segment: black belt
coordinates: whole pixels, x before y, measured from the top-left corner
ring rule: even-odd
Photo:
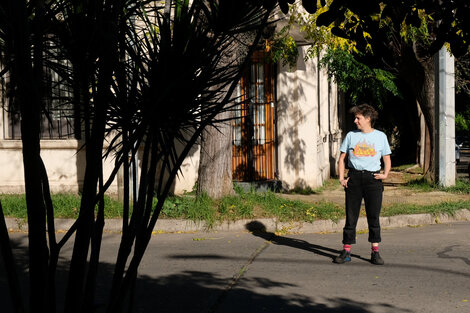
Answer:
[[[380,170],[376,171],[359,170],[358,170],[351,168],[350,170],[349,168],[349,172],[354,173],[364,173],[373,174],[380,173]]]

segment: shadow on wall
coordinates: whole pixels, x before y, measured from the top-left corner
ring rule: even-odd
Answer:
[[[337,167],[337,163],[339,159],[338,157],[338,159],[333,156],[331,152],[329,155],[329,165],[330,179],[332,176],[335,177],[338,175]],[[330,141],[329,144],[329,151],[334,151],[333,147],[334,145],[334,143]]]
[[[310,187],[305,180],[301,178],[297,178],[294,183],[293,186],[288,186],[290,185],[286,183],[285,189],[286,187],[287,191],[298,188],[296,189],[304,190]]]
[[[186,164],[184,161],[183,163],[177,177],[175,179],[172,183],[170,190],[170,195],[174,195],[175,193],[176,184],[179,176],[180,178],[184,178],[183,175],[183,171],[185,167],[192,166],[191,164]],[[187,159],[196,155],[195,154],[200,152],[199,147],[197,142],[190,150],[186,159]],[[182,142],[178,141],[175,144],[175,148],[177,155],[180,155],[185,148],[185,146]],[[157,174],[157,178],[155,188],[158,188],[158,181],[160,174],[163,169],[162,168],[162,162],[159,162],[158,167]],[[164,186],[165,182],[168,178],[169,177],[169,173],[168,169],[165,169],[165,171],[162,189]],[[198,170],[199,169],[196,169],[196,174]]]
[[[283,167],[297,175],[300,172],[304,170],[305,166],[306,142],[300,137],[299,130],[299,125],[305,122],[306,117],[297,103],[299,100],[299,95],[303,95],[302,86],[297,86],[292,90],[292,94],[282,94],[278,100],[278,107],[277,109],[278,119],[283,120],[284,127],[282,131],[278,136],[278,141],[283,143],[285,154]],[[291,81],[291,84],[294,84],[295,79],[289,78],[285,78]]]
[[[373,304],[363,303],[344,298],[320,298],[321,303],[315,302],[313,297],[288,292],[287,288],[299,288],[297,284],[278,281],[264,277],[243,277],[233,289],[228,288],[233,278],[202,271],[184,271],[166,276],[140,276],[137,283],[134,305],[134,312],[153,312],[192,313],[269,312],[273,313],[282,312],[296,313],[311,312],[331,312],[371,313],[378,306],[383,310],[397,312],[408,312],[387,304]],[[95,313],[105,312],[105,306],[107,302],[112,280],[114,264],[108,263],[101,263],[97,280]],[[27,262],[26,236],[22,241],[12,240],[13,247],[22,290],[28,290]],[[58,268],[57,281],[58,301],[62,301],[64,294],[68,273],[68,260],[60,259]],[[0,285],[0,300],[2,304],[2,312],[13,312],[9,295],[9,291],[6,283]],[[6,278],[3,263],[3,258],[0,258],[0,281],[4,282]],[[63,311],[63,303],[58,303],[58,312]],[[218,263],[225,257],[221,256],[215,258]],[[292,244],[281,240],[278,244]],[[298,242],[294,245],[303,245]]]

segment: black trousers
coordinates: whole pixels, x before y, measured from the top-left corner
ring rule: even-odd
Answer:
[[[345,190],[346,196],[346,222],[343,231],[343,244],[356,244],[356,228],[362,202],[363,198],[366,212],[369,231],[368,242],[375,243],[381,242],[380,213],[382,204],[383,188],[382,180],[378,180],[374,178],[374,172],[350,170],[348,175],[349,177],[348,186]]]

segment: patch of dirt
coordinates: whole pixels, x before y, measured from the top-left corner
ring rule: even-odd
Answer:
[[[397,172],[391,171],[388,176],[386,180],[384,180],[384,185],[387,186],[393,186],[402,185],[411,180],[416,180],[421,178],[424,176],[421,174],[412,173],[404,172]]]

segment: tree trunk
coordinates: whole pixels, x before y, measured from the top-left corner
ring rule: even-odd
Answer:
[[[25,20],[15,21],[21,25],[12,26],[17,29],[14,35],[13,48],[17,58],[15,66],[11,70],[11,75],[15,77],[19,104],[21,115],[21,132],[26,200],[28,221],[30,297],[30,311],[49,311],[55,304],[49,303],[47,294],[49,288],[47,279],[49,255],[46,236],[46,209],[43,199],[41,175],[40,138],[41,101],[42,63],[42,30],[43,5],[42,1],[38,1],[36,15],[33,22],[34,30],[28,28],[29,23]],[[17,10],[15,16],[26,17],[27,6],[25,1],[21,1],[15,8]]]
[[[430,161],[432,153],[431,148],[431,137],[429,128],[425,126],[424,129],[424,157],[423,168],[423,172],[426,173],[429,171],[430,165]]]
[[[399,74],[402,78],[409,86],[413,94],[416,99],[423,114],[427,131],[429,131],[429,136],[426,140],[425,147],[425,176],[432,181],[436,181],[435,158],[434,152],[436,139],[435,102],[435,61],[433,57],[418,59],[416,54],[415,47],[405,46],[402,50],[402,61]]]
[[[197,190],[198,195],[205,193],[210,197],[216,199],[220,198],[224,196],[234,194],[232,178],[232,132],[231,121],[224,121],[216,125],[216,127],[209,127],[204,130],[202,137],[198,177]],[[232,113],[231,110],[220,114],[215,118],[219,120],[225,120],[231,117]]]

